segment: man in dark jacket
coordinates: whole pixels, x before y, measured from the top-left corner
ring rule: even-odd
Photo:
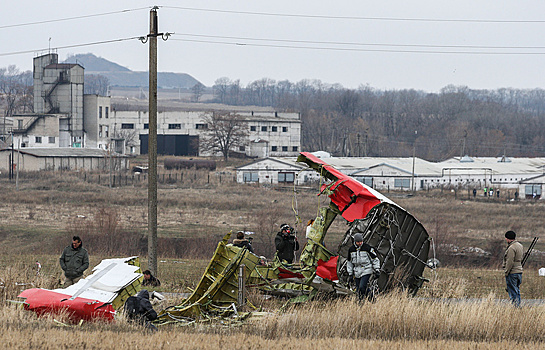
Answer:
[[[151,271],[150,270],[146,270],[143,272],[144,278],[142,284],[142,286],[148,286],[157,287],[161,286],[161,283],[159,279],[152,275]]]
[[[290,264],[293,263],[295,256],[295,251],[299,250],[299,244],[297,238],[294,234],[293,229],[287,224],[283,224],[280,228],[280,232],[278,232],[275,238],[276,253],[280,261],[285,261]]]
[[[250,252],[254,253],[254,251],[250,241],[244,237],[244,233],[243,231],[239,231],[238,230],[236,239],[233,240],[233,245],[242,248],[247,248]]]
[[[508,245],[503,258],[503,267],[506,281],[507,289],[511,301],[515,306],[519,307],[521,302],[520,295],[520,284],[521,286],[523,268],[521,263],[523,258],[523,248],[522,244],[515,240],[517,234],[513,231],[509,231],[504,234]]]
[[[89,258],[87,250],[82,247],[82,239],[78,236],[74,236],[71,244],[64,249],[59,261],[65,275],[64,287],[67,287],[78,282],[82,277],[84,272],[89,266]]]

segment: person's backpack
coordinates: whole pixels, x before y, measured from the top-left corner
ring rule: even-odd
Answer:
[[[128,319],[133,320],[137,319],[137,318],[141,317],[142,313],[139,297],[138,299],[136,296],[130,296],[126,301],[124,307],[124,311]]]

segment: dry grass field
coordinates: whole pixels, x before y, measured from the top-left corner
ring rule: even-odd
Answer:
[[[75,232],[81,236],[95,266],[103,257],[140,255],[144,268],[146,264],[147,191],[145,185],[110,188],[83,181],[81,176],[42,174],[43,176],[21,180],[19,191],[4,178],[0,178],[0,294],[0,344],[5,348],[33,348],[198,349],[274,349],[357,348],[420,349],[427,348],[478,349],[545,348],[545,306],[541,305],[517,309],[496,300],[506,298],[497,258],[503,251],[503,232],[514,229],[526,246],[534,236],[544,237],[543,214],[545,205],[540,203],[456,199],[451,192],[428,192],[409,197],[400,193],[385,194],[420,219],[436,243],[438,257],[444,247],[477,247],[490,252],[490,256],[477,258],[463,253],[452,255],[445,261],[447,265],[425,275],[430,280],[414,299],[396,293],[380,297],[375,303],[357,304],[350,298],[339,300],[318,300],[278,313],[278,306],[285,301],[266,302],[256,293],[253,302],[272,315],[251,320],[247,324],[236,327],[214,324],[187,327],[165,326],[152,336],[121,319],[112,324],[89,323],[78,326],[61,324],[63,316],[40,318],[5,301],[15,299],[20,290],[32,287],[56,288],[61,275],[57,256]],[[294,208],[305,222],[316,214],[318,207],[327,203],[326,198],[317,197],[317,188],[299,188],[295,199],[292,187],[255,186],[193,181],[186,184],[160,184],[158,197],[159,273],[165,292],[186,292],[196,284],[219,239],[228,231],[242,229],[255,232],[254,246],[259,254],[272,257],[274,236],[280,223],[295,223]],[[543,254],[535,254],[523,277],[522,299],[545,299],[545,278],[537,276],[537,267],[545,266]],[[333,250],[347,226],[341,218],[337,218],[325,241]],[[480,303],[443,303],[434,298],[482,298]],[[35,261],[42,263],[42,269],[36,277]],[[545,251],[542,241],[536,249]]]

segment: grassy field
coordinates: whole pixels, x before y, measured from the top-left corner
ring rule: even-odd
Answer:
[[[110,348],[198,349],[219,348],[371,348],[413,349],[431,348],[474,349],[545,348],[542,331],[545,327],[544,305],[516,310],[495,300],[507,298],[498,259],[504,251],[503,232],[514,229],[526,246],[534,236],[542,237],[545,229],[542,224],[544,205],[539,202],[478,201],[456,198],[449,192],[428,192],[409,197],[402,193],[385,194],[413,214],[422,222],[435,242],[438,256],[445,259],[446,267],[426,271],[425,277],[430,280],[414,299],[396,293],[379,298],[376,303],[358,304],[351,299],[335,300],[319,300],[279,313],[278,308],[284,301],[266,301],[256,293],[252,302],[272,314],[267,317],[255,319],[243,326],[232,327],[216,324],[181,328],[172,326],[164,327],[155,335],[145,334],[122,319],[113,324],[93,323],[67,327],[50,318],[37,319],[33,314],[18,309],[5,301],[15,299],[20,290],[32,287],[58,288],[61,274],[57,259],[73,234],[79,234],[90,253],[92,267],[105,257],[140,255],[144,269],[146,265],[147,190],[145,185],[110,188],[83,181],[82,177],[63,173],[62,177],[42,174],[39,178],[24,178],[18,191],[4,178],[0,178],[0,267],[0,318],[0,344],[7,348],[57,348],[61,347]],[[201,176],[195,173],[193,182],[181,184],[160,184],[158,197],[159,277],[163,281],[162,292],[187,292],[196,285],[219,239],[230,230],[255,231],[254,246],[259,254],[272,257],[274,236],[281,223],[295,224],[294,209],[304,222],[315,215],[320,205],[326,204],[328,199],[316,196],[318,188],[299,188],[295,197],[292,187],[251,186],[200,181]],[[532,258],[532,264],[523,274],[522,299],[545,299],[545,278],[537,276],[537,268],[545,265],[544,255],[538,252]],[[337,218],[329,232],[325,242],[333,251],[347,227],[342,218]],[[483,258],[464,254],[445,256],[446,247],[454,246],[460,249],[475,247],[488,251],[490,256]],[[482,303],[448,303],[436,302],[434,298],[482,298]],[[43,266],[40,274],[36,276],[36,260]],[[545,242],[539,242],[537,249],[545,252]]]

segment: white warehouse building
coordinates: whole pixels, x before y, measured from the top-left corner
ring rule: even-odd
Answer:
[[[379,191],[394,190],[416,191],[437,188],[462,188],[483,190],[487,188],[495,191],[510,190],[528,198],[541,198],[542,188],[545,183],[545,158],[517,158],[471,157],[452,158],[442,162],[430,162],[419,158],[339,157],[322,156],[325,161],[340,171]],[[237,182],[242,183],[293,183],[300,184],[312,182],[319,179],[317,173],[296,162],[296,158],[270,158],[258,160],[237,168]]]

